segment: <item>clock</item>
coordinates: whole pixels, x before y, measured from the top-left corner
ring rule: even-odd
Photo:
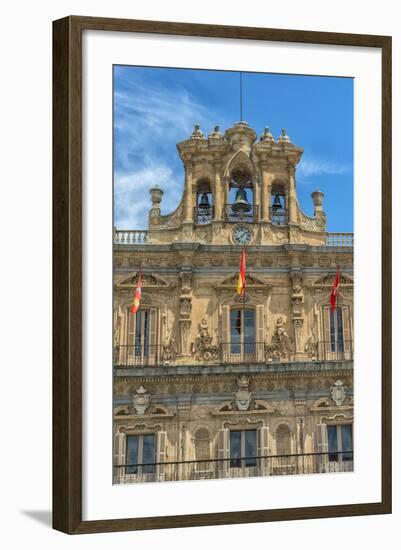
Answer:
[[[233,229],[232,236],[234,243],[240,245],[247,245],[251,243],[252,237],[252,233],[250,229],[246,226],[242,225],[238,225]]]

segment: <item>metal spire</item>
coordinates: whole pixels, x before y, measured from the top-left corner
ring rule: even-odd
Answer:
[[[242,71],[240,71],[240,110],[240,120],[242,123],[243,119],[243,90],[242,75]]]

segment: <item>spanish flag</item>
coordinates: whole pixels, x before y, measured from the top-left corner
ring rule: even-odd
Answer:
[[[244,246],[242,253],[240,265],[240,269],[238,277],[237,288],[237,293],[241,296],[243,296],[245,292],[246,281],[245,278],[246,255],[246,251]]]
[[[330,300],[331,311],[333,312],[335,310],[336,306],[338,291],[340,284],[340,273],[338,265],[337,268],[336,276],[331,287]]]
[[[141,290],[142,272],[140,272],[139,275],[135,291],[133,303],[131,307],[131,314],[135,314],[138,310],[140,305],[141,295]]]

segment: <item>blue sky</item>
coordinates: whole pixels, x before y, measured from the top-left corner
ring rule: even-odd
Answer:
[[[184,172],[176,147],[177,143],[189,137],[195,123],[199,123],[206,137],[217,123],[223,132],[239,120],[239,72],[114,66],[114,202],[115,227],[122,229],[142,229],[147,227],[147,217],[150,206],[149,188],[157,184],[164,190],[161,214],[167,214],[176,208],[183,190]],[[293,142],[305,150],[296,172],[297,192],[301,207],[306,214],[313,215],[311,192],[318,186],[324,193],[324,208],[327,215],[327,231],[353,231],[353,79],[340,78],[254,73],[243,72],[243,118],[260,135],[267,124],[276,140],[284,127]]]

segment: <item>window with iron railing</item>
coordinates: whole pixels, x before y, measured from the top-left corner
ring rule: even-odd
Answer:
[[[255,309],[231,309],[230,316],[230,353],[234,355],[254,355],[255,331]]]
[[[353,352],[352,323],[352,312],[350,306],[340,304],[333,311],[329,305],[322,306],[322,312],[323,340],[319,343],[320,347],[319,351],[327,360],[348,359],[352,359]]]
[[[344,424],[342,425],[328,425],[327,428],[328,450],[328,460],[333,462],[344,461],[351,461],[353,456],[353,445],[352,424]]]
[[[156,460],[156,454],[155,433],[150,434],[130,435],[127,436],[126,458],[126,465],[125,474],[153,474],[155,470],[154,464]]]
[[[253,467],[257,465],[257,430],[230,430],[230,468]]]
[[[154,362],[157,351],[158,353],[157,338],[157,308],[142,307],[134,314],[128,309],[128,318],[127,341],[125,346],[120,346],[119,354],[125,354],[125,357],[119,357],[120,362],[133,365],[138,364],[145,364]]]

